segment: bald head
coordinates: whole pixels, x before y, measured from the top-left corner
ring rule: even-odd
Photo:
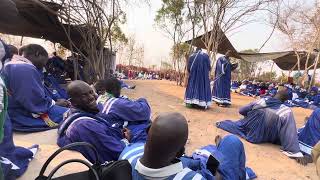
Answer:
[[[184,152],[184,147],[187,141],[188,137],[188,125],[186,120],[184,116],[178,113],[166,113],[158,116],[154,121],[149,131],[147,142],[145,146],[145,150],[143,158],[141,159],[141,163],[150,168],[160,168],[171,164],[172,161],[176,158],[181,156]]]
[[[70,98],[70,102],[71,102],[73,106],[79,109],[83,110],[87,112],[97,112],[97,106],[96,99],[94,91],[90,86],[90,85],[83,81],[81,81],[77,80],[79,81],[74,81],[69,84],[67,88],[67,92]]]
[[[277,95],[276,93],[275,98],[281,101],[282,102],[284,102],[288,100],[289,98],[288,90],[285,88],[280,89],[282,90],[278,90]]]

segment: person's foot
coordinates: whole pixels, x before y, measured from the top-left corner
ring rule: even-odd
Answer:
[[[32,153],[33,155],[34,158],[37,153],[39,149],[39,145],[36,144],[28,148]]]
[[[128,89],[135,89],[136,87],[136,85],[132,86]]]
[[[302,165],[305,166],[309,163],[312,163],[313,161],[312,157],[307,155],[306,155],[303,157],[295,158],[295,159],[297,163]]]

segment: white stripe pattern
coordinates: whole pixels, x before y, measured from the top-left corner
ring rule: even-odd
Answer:
[[[202,178],[202,176],[201,175],[197,173],[192,179],[193,180],[201,180]]]
[[[182,169],[184,170],[182,171],[175,176],[173,180],[181,180],[190,172],[192,171],[188,168],[184,168],[186,169]]]
[[[70,131],[74,125],[74,123],[75,123],[81,120],[90,120],[90,121],[94,120],[95,122],[95,119],[88,117],[80,117],[76,119],[69,125],[69,127],[67,129],[65,135],[66,133],[66,136],[70,137]]]
[[[138,154],[137,154],[129,158],[128,160],[131,165],[132,161],[140,157],[145,153],[143,152]]]
[[[121,159],[125,159],[130,155],[137,151],[144,149],[144,146],[140,146],[127,152],[121,157]]]

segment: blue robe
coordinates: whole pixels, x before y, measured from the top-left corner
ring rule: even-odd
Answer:
[[[298,130],[298,136],[301,150],[306,153],[311,155],[311,151],[314,146],[320,141],[320,108],[317,108],[311,115],[305,125],[305,126]]]
[[[297,156],[301,156],[299,145],[296,126],[293,113],[291,109],[281,103],[278,99],[272,98],[266,98],[250,104],[240,109],[239,113],[245,117],[240,120],[235,122],[228,120],[217,123],[217,127],[227,131],[233,134],[239,135],[241,137],[252,143],[270,143],[282,145],[281,149],[286,152],[291,153],[297,154]]]
[[[121,98],[116,98],[110,97],[103,103],[100,114],[112,124],[117,124],[118,127],[124,128],[126,127],[131,130],[132,136],[131,142],[145,142],[147,138],[147,134],[146,130],[149,126],[151,122],[151,110],[149,105],[146,99],[142,98],[135,101],[120,97]]]
[[[213,92],[212,95],[212,100],[220,104],[227,105],[231,105],[230,86],[231,88],[231,63],[225,58],[227,57],[221,57],[217,60],[216,64],[215,77]]]
[[[12,125],[9,116],[6,116],[6,118],[4,126],[4,137],[3,141],[0,145],[0,165],[3,171],[4,176],[6,180],[14,180],[20,176],[27,170],[29,163],[33,158],[34,155],[29,149],[21,147],[16,147],[13,141]]]
[[[62,107],[54,105],[54,102],[51,97],[48,96],[45,90],[44,86],[42,82],[42,75],[36,67],[28,60],[22,57],[18,56],[14,56],[14,60],[11,61],[6,64],[2,72],[2,75],[6,84],[8,91],[9,99],[8,112],[13,124],[13,129],[16,131],[29,132],[33,132],[46,130],[56,128],[59,124],[63,117],[63,113],[66,112],[67,108]]]
[[[211,91],[210,86],[209,73],[211,69],[210,63],[210,59],[208,55],[200,51],[197,52],[193,54],[192,54],[190,58],[189,59],[187,69],[189,73],[188,83],[186,89],[184,102],[187,104],[192,104],[197,105],[203,107],[207,107],[211,105],[212,104],[211,97]]]
[[[44,86],[48,93],[51,98],[56,101],[59,99],[63,99],[67,100],[69,98],[65,89],[62,88],[58,82],[55,77],[50,74],[44,74]]]
[[[68,113],[67,117],[61,124],[58,131],[58,137],[57,144],[61,147],[76,142],[86,142],[92,144],[97,149],[99,158],[102,162],[108,161],[117,160],[120,154],[125,147],[126,146],[126,142],[123,138],[121,130],[117,127],[113,127],[108,121],[102,118],[97,114],[96,115],[72,109]],[[91,149],[84,147],[77,147],[72,149],[79,152],[92,163],[96,162],[95,161],[95,156]]]

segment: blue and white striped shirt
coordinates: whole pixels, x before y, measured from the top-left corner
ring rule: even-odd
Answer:
[[[205,180],[202,175],[188,168],[184,167],[183,166],[182,162],[180,162],[173,164],[169,166],[158,169],[152,169],[144,166],[139,160],[142,156],[144,152],[144,143],[134,143],[136,144],[131,144],[126,147],[121,154],[119,158],[121,160],[127,159],[131,165],[132,166],[132,170],[133,180],[155,179],[156,180],[160,179],[173,180]]]

